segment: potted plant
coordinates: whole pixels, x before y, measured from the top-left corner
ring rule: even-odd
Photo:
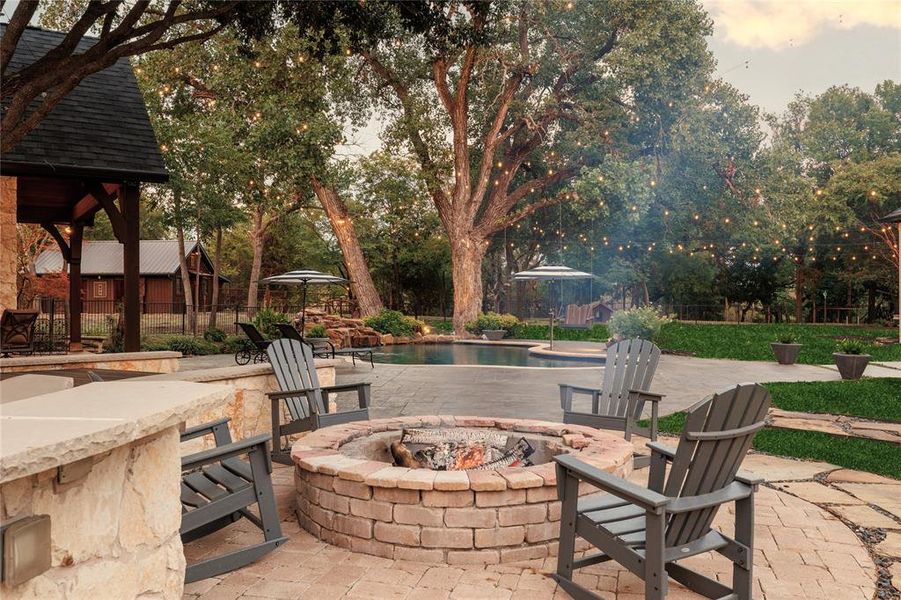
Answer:
[[[315,342],[330,341],[325,326],[321,324],[313,324],[307,331],[305,338],[307,341]]]
[[[834,361],[843,379],[848,380],[855,380],[860,379],[871,357],[870,355],[865,353],[867,348],[866,344],[860,341],[846,338],[840,341],[837,345],[836,350],[833,354]]]
[[[799,354],[802,345],[797,342],[797,336],[793,333],[789,332],[785,332],[778,335],[775,342],[772,342],[770,345],[778,363],[785,365],[791,365],[795,363]]]
[[[471,322],[466,325],[466,329],[471,333],[484,336],[488,341],[497,341],[502,339],[510,333],[516,327],[519,322],[515,316],[508,314],[501,314],[490,312],[480,314],[476,320]]]

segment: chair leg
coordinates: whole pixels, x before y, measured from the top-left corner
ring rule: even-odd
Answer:
[[[260,451],[251,451],[249,456],[259,510],[260,519],[264,536],[267,541],[275,540],[282,537],[278,512],[275,502],[270,473],[270,465],[264,453]]]
[[[747,551],[741,550],[743,560],[733,562],[733,591],[740,600],[751,600],[753,585],[753,564],[754,514],[753,491],[747,498],[737,501],[735,507],[735,541],[742,546],[746,547]]]
[[[668,577],[665,568],[664,556],[665,542],[665,512],[655,513],[648,511],[646,515],[646,554],[644,579],[645,583],[645,600],[663,600],[667,595]]]
[[[557,576],[563,579],[572,580],[575,546],[578,491],[579,480],[569,474],[558,464],[557,469],[558,482],[563,480],[563,493],[562,497],[559,545],[558,553]]]

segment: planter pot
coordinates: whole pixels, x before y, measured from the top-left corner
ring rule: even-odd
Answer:
[[[500,330],[483,330],[483,334],[487,340],[492,341],[497,341],[501,340],[507,335],[507,331],[502,329]]]
[[[833,357],[836,365],[841,375],[842,379],[849,380],[855,380],[860,379],[864,372],[871,357],[870,355],[858,355],[838,353],[833,353]]]
[[[780,343],[776,342],[770,344],[773,352],[779,364],[790,365],[794,364],[796,361],[802,346],[801,344],[785,343]]]

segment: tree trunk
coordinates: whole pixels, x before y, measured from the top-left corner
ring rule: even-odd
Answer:
[[[383,304],[370,273],[346,205],[334,189],[324,186],[316,177],[311,177],[311,183],[315,194],[326,212],[343,255],[350,281],[351,290],[358,302],[362,317],[374,315],[383,310]]]
[[[466,335],[465,325],[477,318],[481,308],[483,294],[482,279],[482,263],[488,244],[487,240],[474,240],[468,237],[451,241],[452,276],[454,305],[453,325],[457,335]]]
[[[214,253],[211,300],[210,312],[208,328],[213,329],[217,328],[217,318],[220,288],[219,290],[220,259],[221,261],[222,238],[223,234],[221,225],[216,228],[216,245]]]
[[[261,267],[262,255],[266,234],[265,227],[263,221],[263,211],[260,207],[254,210],[250,234],[250,239],[252,250],[252,262],[247,295],[247,307],[250,312],[254,312],[258,302],[258,290]]]
[[[184,309],[188,318],[188,326],[192,331],[194,330],[195,316],[193,297],[191,287],[190,277],[186,255],[184,232],[184,228],[181,216],[181,192],[176,188],[173,193],[175,213],[177,217],[176,222],[176,230],[178,243],[180,274],[185,305]]]
[[[795,275],[795,323],[802,323],[803,297],[802,289],[803,285],[803,274],[800,266],[796,268]]]

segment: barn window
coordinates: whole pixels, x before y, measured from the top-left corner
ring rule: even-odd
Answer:
[[[107,281],[93,281],[93,296],[96,298],[107,298]]]

